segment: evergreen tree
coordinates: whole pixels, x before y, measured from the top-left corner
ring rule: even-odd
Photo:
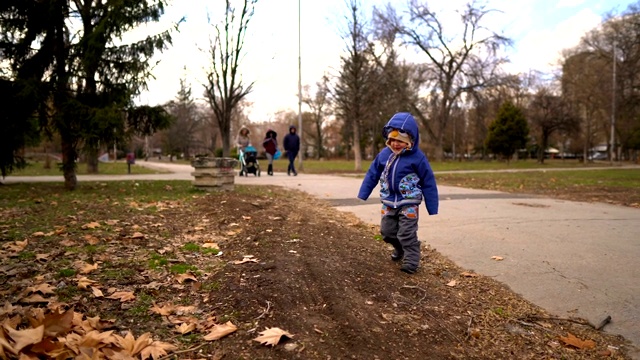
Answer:
[[[16,124],[29,123],[37,110],[41,128],[56,131],[60,135],[63,161],[62,167],[66,188],[72,190],[77,186],[76,161],[81,150],[85,149],[90,159],[96,159],[100,144],[125,140],[133,134],[146,134],[167,126],[170,118],[160,107],[135,107],[132,100],[143,90],[150,75],[150,58],[172,41],[169,31],[129,44],[118,44],[126,33],[145,23],[158,21],[164,12],[165,0],[116,1],[24,0],[20,1],[3,1],[0,7],[0,51],[10,67],[10,72],[3,74],[2,80],[12,85],[1,87],[5,96],[5,88],[23,88],[15,97],[33,98],[22,111],[11,114],[11,121]],[[2,171],[11,170],[17,158],[6,155],[11,151],[15,155],[19,150],[20,141],[13,144],[11,149],[2,148]],[[16,133],[16,138],[25,138],[24,133]],[[10,101],[11,97],[2,96],[3,101]],[[18,130],[31,128],[18,125]]]
[[[516,151],[526,146],[529,129],[526,119],[522,110],[509,101],[506,101],[499,109],[496,119],[490,124],[485,144],[489,151],[509,161]]]

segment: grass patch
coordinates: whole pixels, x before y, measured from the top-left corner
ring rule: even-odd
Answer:
[[[161,255],[156,253],[152,253],[148,262],[149,268],[153,270],[156,270],[160,268],[164,267],[169,264],[169,262],[167,258]]]
[[[79,289],[75,286],[71,285],[68,285],[61,288],[56,289],[55,293],[58,298],[59,301],[64,302],[69,302],[80,295],[81,293]]]
[[[65,269],[60,269],[58,272],[58,277],[60,278],[64,278],[71,277],[75,276],[76,272],[76,270],[67,268],[63,268]]]
[[[127,313],[131,316],[136,317],[139,319],[145,319],[150,317],[150,313],[149,311],[152,305],[154,298],[153,296],[145,292],[140,292],[142,293],[137,294],[135,303],[132,307],[127,310]]]
[[[616,188],[637,189],[640,182],[640,172],[636,169],[609,169],[605,170],[571,171],[543,171],[506,173],[508,172],[486,173],[460,174],[453,173],[438,175],[437,180],[439,184],[455,185],[464,187],[494,189],[498,187],[505,190],[518,190],[539,188],[540,189],[556,189],[594,186]]]
[[[177,264],[175,264],[170,266],[169,270],[173,273],[178,274],[184,274],[190,271],[195,272],[198,270],[195,266],[187,264],[181,263]]]
[[[189,252],[199,252],[201,251],[201,247],[199,245],[192,243],[186,243],[188,244],[183,245],[183,250]]]

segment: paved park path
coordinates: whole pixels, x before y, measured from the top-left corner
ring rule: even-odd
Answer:
[[[640,209],[598,203],[578,202],[545,198],[536,196],[445,186],[439,186],[440,198],[440,215],[427,217],[424,207],[420,223],[419,238],[462,267],[493,278],[507,285],[530,301],[559,317],[582,317],[596,325],[610,315],[612,320],[603,330],[622,335],[634,344],[631,354],[634,359],[640,359]],[[378,189],[374,190],[370,200],[366,202],[355,199],[362,179],[356,177],[302,174],[295,177],[280,173],[267,177],[263,171],[263,176],[235,177],[236,184],[257,185],[276,185],[303,191],[327,201],[341,211],[352,212],[364,221],[378,225],[379,219]],[[139,161],[140,166],[160,168],[173,173],[155,175],[79,176],[79,181],[102,180],[182,179],[191,180],[192,166]],[[30,181],[34,178],[8,177],[4,182]],[[40,181],[63,181],[61,176],[35,179]],[[492,260],[492,256],[501,256],[503,261]]]

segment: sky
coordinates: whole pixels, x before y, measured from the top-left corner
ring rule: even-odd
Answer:
[[[280,111],[298,111],[298,78],[300,73],[302,86],[315,86],[324,74],[335,75],[339,68],[341,55],[346,46],[342,38],[349,10],[345,0],[258,0],[255,13],[249,24],[240,70],[244,84],[254,83],[253,91],[246,97],[252,104],[248,119],[255,122],[270,121]],[[483,24],[495,32],[512,39],[515,45],[504,52],[511,61],[506,70],[512,73],[525,73],[531,71],[551,72],[557,66],[562,50],[577,45],[581,37],[600,23],[604,14],[612,10],[622,11],[633,1],[625,0],[486,0],[487,9],[495,9]],[[159,23],[145,30],[159,32],[184,17],[185,21],[179,25],[179,33],[173,34],[173,45],[153,60],[158,62],[153,70],[154,78],[149,83],[149,89],[138,98],[138,104],[159,105],[176,98],[182,78],[191,87],[194,100],[204,102],[203,93],[206,80],[205,70],[210,67],[209,42],[213,29],[208,20],[208,14],[214,22],[219,20],[225,4],[222,0],[207,1],[195,0],[173,0]],[[451,11],[463,8],[467,1],[459,0],[429,2],[445,8],[433,8],[443,15],[445,31],[458,25]],[[390,0],[360,0],[363,9],[383,8]],[[407,1],[391,1],[394,6],[401,7]],[[364,15],[371,16],[369,9]]]

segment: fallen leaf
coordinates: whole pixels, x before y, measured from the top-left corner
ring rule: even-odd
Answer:
[[[34,344],[38,343],[43,340],[44,332],[44,324],[37,327],[23,330],[16,330],[12,328],[5,325],[3,327],[10,338],[14,341],[14,345],[12,347],[16,354],[20,352],[24,347]]]
[[[39,261],[47,261],[50,255],[51,254],[36,254],[36,260]]]
[[[46,299],[39,294],[33,294],[33,295],[21,299],[20,302],[23,303],[32,303],[30,304],[37,303],[48,303],[53,300],[51,299]]]
[[[504,258],[500,256],[492,256],[491,259],[498,261],[502,261]]]
[[[182,323],[181,325],[177,326],[176,325],[175,331],[183,335],[189,333],[197,328],[195,323],[186,324],[188,323]]]
[[[96,282],[85,277],[82,277],[75,279],[78,283],[78,287],[82,289],[86,289],[90,286],[95,284]]]
[[[175,308],[172,304],[168,304],[161,307],[160,308],[157,304],[153,303],[153,307],[150,310],[151,312],[156,313],[162,316],[167,316],[175,312]]]
[[[145,235],[139,232],[134,232],[134,233],[131,237],[131,239],[144,239],[145,237]]]
[[[219,249],[219,245],[216,243],[205,243],[201,246],[204,248],[211,248],[220,250]]]
[[[146,359],[150,357],[155,360],[167,355],[167,351],[172,351],[177,349],[177,347],[173,345],[165,342],[155,341],[140,351],[140,359]]]
[[[286,331],[276,327],[273,328],[268,328],[259,334],[261,335],[252,340],[259,342],[264,345],[270,345],[274,346],[278,344],[283,335],[288,338],[293,338],[293,336]]]
[[[105,298],[110,299],[119,300],[122,302],[130,301],[135,299],[135,296],[133,292],[130,292],[123,291],[119,292],[115,292],[111,295]]]
[[[45,235],[45,233],[41,231],[37,232],[35,232],[31,235],[34,237],[44,237]]]
[[[88,234],[84,236],[84,238],[87,242],[87,243],[91,245],[95,245],[99,243],[99,239],[92,235]]]
[[[81,274],[87,274],[94,270],[98,270],[98,263],[90,264],[83,261],[76,261],[75,264],[76,268],[78,269]]]
[[[179,274],[175,276],[175,278],[181,285],[184,281],[188,280],[197,281],[197,279],[193,274],[187,273],[183,273],[185,274]]]
[[[55,312],[46,315],[42,324],[40,324],[44,326],[44,335],[51,337],[55,337],[63,335],[70,331],[72,327],[72,321],[74,317],[74,311],[70,309],[63,313],[59,313]]]
[[[102,291],[99,288],[95,287],[90,287],[93,294],[95,298],[100,298],[104,297],[104,295]]]
[[[55,293],[55,287],[51,285],[46,283],[43,283],[38,285],[26,288],[27,293],[34,293],[38,292],[42,294],[42,295],[53,294]]]
[[[582,340],[570,333],[568,333],[567,337],[564,337],[560,336],[559,339],[564,343],[567,345],[573,346],[580,349],[591,349],[595,347],[595,342],[591,340]]]
[[[116,334],[114,336],[119,346],[129,352],[130,355],[135,356],[139,353],[151,343],[150,337],[150,333],[146,333],[142,335],[136,340],[131,332],[127,332],[124,338]]]
[[[92,222],[85,224],[80,228],[85,229],[94,229],[100,227],[100,224],[97,222]]]
[[[236,331],[237,327],[230,321],[226,322],[228,323],[223,324],[219,324],[214,326],[210,333],[204,336],[204,340],[211,341],[217,340],[223,337]]]
[[[445,285],[451,287],[455,287],[457,284],[457,280],[453,279],[455,280],[452,280],[448,283]]]

